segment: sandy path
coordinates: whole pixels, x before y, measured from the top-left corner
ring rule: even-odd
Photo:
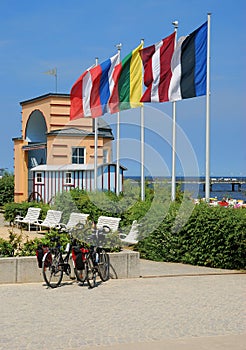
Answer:
[[[33,230],[29,232],[23,229],[20,229],[15,226],[16,227],[9,226],[9,223],[5,221],[2,213],[0,213],[0,237],[5,239],[8,240],[9,238],[9,234],[12,232],[18,235],[22,234],[22,238],[24,243],[27,239],[30,240],[31,240],[37,237],[38,238],[40,238],[44,237],[45,232],[41,232],[39,231]]]

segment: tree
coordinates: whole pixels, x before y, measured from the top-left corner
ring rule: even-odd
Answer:
[[[2,206],[7,203],[15,201],[14,200],[14,175],[10,173],[6,172],[5,172],[3,176],[0,180],[0,206]]]

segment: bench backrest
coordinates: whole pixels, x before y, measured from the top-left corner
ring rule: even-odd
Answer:
[[[102,230],[103,226],[108,226],[111,230],[113,232],[117,231],[119,227],[119,223],[121,219],[121,218],[110,217],[104,216],[100,216],[98,219],[97,228]]]
[[[43,222],[42,225],[43,226],[47,225],[48,226],[54,226],[58,224],[60,222],[62,214],[62,211],[50,210],[48,210],[47,213],[46,217]]]
[[[31,207],[29,207],[26,215],[23,220],[23,221],[34,222],[38,219],[40,214],[41,208]]]
[[[123,240],[130,243],[137,243],[138,241],[138,232],[139,234],[138,228],[139,224],[138,226],[137,220],[134,220],[132,223],[132,225],[130,231],[127,236]]]
[[[77,224],[81,223],[85,225],[88,219],[89,214],[77,213],[71,213],[67,224],[66,226],[69,230],[69,228],[74,228]]]

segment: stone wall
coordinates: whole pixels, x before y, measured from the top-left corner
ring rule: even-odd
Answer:
[[[42,270],[38,268],[37,263],[36,257],[16,257],[12,258],[0,258],[0,283],[10,284],[15,283],[26,283],[41,282],[43,281]],[[110,262],[110,278],[134,278],[139,277],[140,273],[139,257],[139,253],[126,250],[121,251],[123,252],[109,254]],[[69,277],[63,276],[67,279]]]

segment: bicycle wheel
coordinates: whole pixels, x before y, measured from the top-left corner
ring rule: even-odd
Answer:
[[[87,265],[87,282],[90,288],[94,288],[96,285],[96,270],[95,270],[93,262],[91,257],[89,255],[88,257],[85,264]]]
[[[61,263],[62,263],[60,255],[58,252],[53,253],[50,251],[45,254],[45,255],[43,259],[42,267],[42,271],[44,279],[48,287],[55,288],[59,286],[62,280],[63,276],[63,269]]]
[[[109,278],[109,257],[107,253],[106,253],[104,249],[102,249],[99,254],[98,272],[100,279],[104,282],[108,280]]]

